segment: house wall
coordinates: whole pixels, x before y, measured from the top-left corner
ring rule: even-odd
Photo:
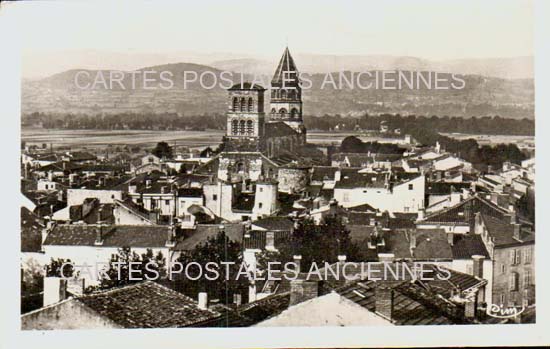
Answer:
[[[481,300],[489,304],[492,302],[492,296],[493,262],[489,259],[485,259],[483,263],[483,279],[487,280],[487,284],[485,287],[484,297]],[[450,269],[460,272],[468,274],[473,275],[473,259],[462,259],[458,260],[456,259],[452,261]]]
[[[393,190],[382,188],[338,188],[334,188],[334,197],[343,207],[351,207],[367,203],[368,204],[383,211],[387,210],[390,212],[415,212],[424,207],[425,181],[425,176],[420,176],[412,180],[399,185],[394,186]],[[409,185],[412,185],[412,189],[409,189]]]
[[[82,189],[67,189],[67,206],[81,205],[86,198],[95,198],[99,199],[100,203],[113,204],[117,200],[122,200],[122,192],[118,190],[104,190]]]
[[[26,314],[21,317],[21,330],[53,330],[76,329],[106,329],[123,328],[111,320],[102,316],[75,299],[70,299]]]
[[[535,271],[534,244],[505,248],[495,248],[493,258],[494,262],[493,269],[493,276],[492,299],[495,304],[502,304],[506,306],[522,306],[525,299],[530,305],[535,303],[534,284],[535,286]],[[517,273],[517,289],[511,290],[510,285],[510,281],[512,273]],[[510,253],[515,250],[520,254],[519,263],[512,263]],[[531,254],[531,262],[526,264],[525,256],[528,250]],[[530,272],[530,283],[526,285],[525,274]]]
[[[255,200],[255,205],[253,209],[254,216],[268,216],[274,213],[277,208],[277,184],[265,183],[256,183]]]
[[[309,174],[309,170],[306,168],[278,168],[278,180],[279,184],[278,191],[286,193],[296,193],[300,192],[305,189],[308,183]]]
[[[179,217],[188,214],[187,209],[192,205],[196,205],[203,206],[204,204],[204,199],[201,197],[178,197],[177,199],[176,214]]]

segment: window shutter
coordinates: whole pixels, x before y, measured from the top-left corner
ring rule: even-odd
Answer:
[[[521,250],[516,250],[515,263],[516,264],[520,264],[521,262]]]
[[[523,258],[525,262],[525,264],[527,264],[531,263],[531,250],[525,250],[523,257],[524,256]]]
[[[524,287],[526,287],[530,285],[530,270],[526,270],[524,274]]]
[[[511,265],[514,265],[515,261],[515,250],[510,250],[509,253],[509,260]]]
[[[515,291],[517,288],[517,275],[519,275],[515,272],[513,272],[510,274],[509,281],[509,290],[511,291]]]

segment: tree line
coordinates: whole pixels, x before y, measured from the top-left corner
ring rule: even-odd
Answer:
[[[396,130],[403,130],[416,128],[433,130],[442,133],[455,133],[501,135],[534,135],[535,125],[534,120],[526,118],[518,119],[504,118],[497,116],[489,116],[465,118],[459,117],[418,116],[414,115],[403,116],[399,114],[364,115],[360,117],[348,117],[337,115],[311,116],[304,116],[305,126],[310,130],[332,131],[337,130],[349,131],[368,130],[379,130],[381,121],[385,121],[391,134]],[[34,112],[22,115],[22,122],[24,126],[41,125],[45,128],[118,130],[123,129],[150,130],[198,130],[213,129],[226,130],[226,116],[221,114],[211,114],[182,116],[176,113],[161,113],[157,114],[141,113],[123,113],[110,115],[64,114],[54,114]]]

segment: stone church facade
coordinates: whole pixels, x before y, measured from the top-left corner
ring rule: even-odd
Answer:
[[[228,91],[228,101],[226,134],[224,138],[224,151],[205,166],[206,171],[212,173],[217,172],[218,179],[233,183],[247,181],[255,181],[278,178],[280,168],[296,162],[299,157],[300,150],[306,143],[306,129],[303,123],[302,92],[297,68],[288,48],[286,48],[276,70],[271,82],[269,108],[268,115],[264,110],[266,94],[266,89],[259,85],[247,82],[235,84]]]

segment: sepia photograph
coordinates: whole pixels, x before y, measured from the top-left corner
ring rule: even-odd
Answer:
[[[546,217],[535,214],[535,114],[539,131],[544,135],[539,106],[539,70],[544,60],[535,60],[535,1],[312,1],[120,1],[116,2],[20,1],[0,3],[0,20],[15,36],[6,51],[16,53],[15,87],[10,87],[16,109],[4,115],[18,123],[18,129],[2,129],[16,144],[10,148],[19,165],[6,165],[16,204],[9,203],[14,261],[8,281],[15,291],[1,297],[17,311],[8,320],[16,333],[5,348],[20,347],[73,347],[79,343],[73,336],[86,336],[83,345],[107,338],[119,348],[151,346],[159,335],[163,346],[204,347],[305,347],[432,346],[486,344],[506,345],[498,338],[523,333],[513,345],[550,344],[544,330],[545,293],[536,287],[548,282],[543,260],[546,249],[535,221]],[[223,341],[222,334],[237,333],[248,342]],[[426,339],[433,332],[450,333],[446,340]],[[539,255],[534,246],[538,229]],[[132,342],[122,340],[133,333]]]

